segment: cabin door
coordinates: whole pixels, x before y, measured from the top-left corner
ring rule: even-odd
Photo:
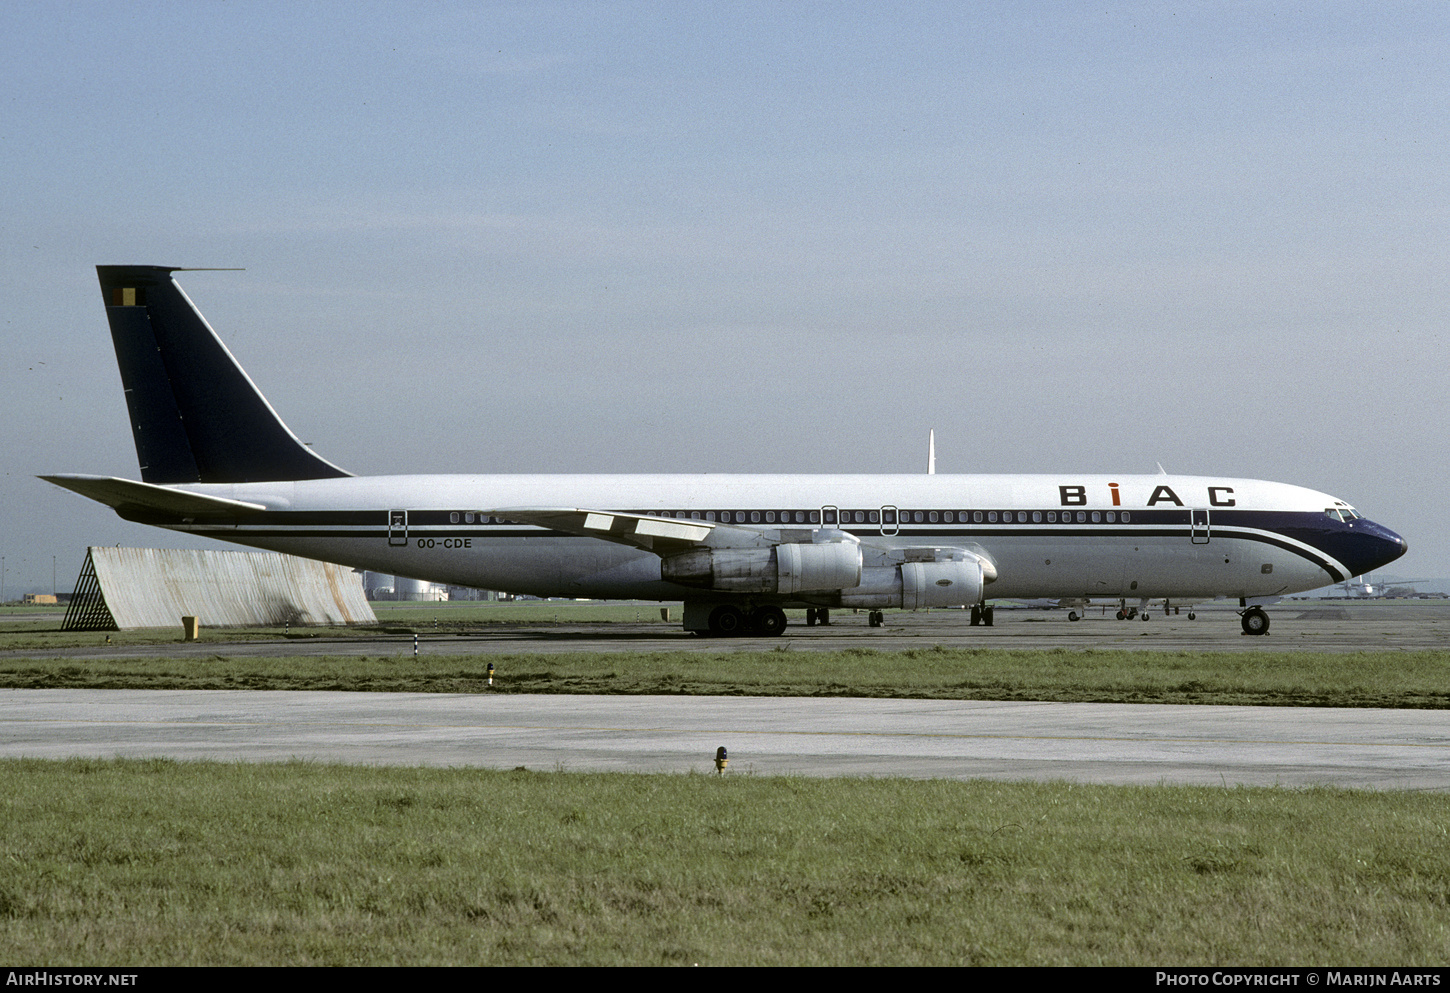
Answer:
[[[1209,509],[1191,509],[1191,542],[1197,544],[1208,544],[1211,537]]]

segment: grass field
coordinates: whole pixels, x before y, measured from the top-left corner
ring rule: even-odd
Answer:
[[[1203,653],[1191,652],[956,649],[941,646],[896,652],[856,649],[833,652],[630,652],[487,655],[286,656],[278,657],[214,656],[91,660],[0,658],[0,688],[234,689],[655,694],[887,697],[1095,702],[1440,708],[1450,707],[1450,652],[1372,652],[1329,655],[1309,652]],[[489,662],[497,669],[494,688],[487,686]]]
[[[98,761],[0,760],[0,958],[51,965],[471,964],[722,965],[1196,964],[1442,965],[1450,942],[1450,802],[1442,795],[1314,789],[1135,788],[1023,783],[578,774],[542,771]],[[177,640],[174,631],[112,634],[138,653],[134,659],[0,659],[0,687],[344,689],[381,691],[772,695],[1400,707],[1450,707],[1450,652],[1246,653],[919,648],[907,651],[734,651],[462,656],[399,653],[397,633],[465,631],[494,623],[662,622],[656,605],[546,603],[381,609],[375,656],[229,656],[226,641],[277,638],[284,632],[213,632],[215,653],[201,658],[145,658],[146,645]],[[0,650],[94,645],[103,635],[58,632],[55,620],[6,620]],[[328,632],[290,632],[299,646]]]
[[[660,609],[670,610],[670,625],[679,626],[682,606],[648,602],[519,601],[515,602],[377,602],[372,604],[379,625],[346,627],[347,637],[360,638],[375,636],[385,638],[401,633],[463,634],[493,629],[502,624],[554,624],[666,623]],[[0,606],[0,650],[32,648],[45,649],[95,645],[109,635],[114,644],[154,644],[180,641],[180,619],[173,629],[145,629],[121,632],[63,631],[60,626],[65,606]],[[210,628],[202,626],[201,640],[208,643],[286,638],[313,639],[334,635],[338,629],[328,627],[258,628]]]
[[[39,965],[392,964],[801,965],[1232,964],[1441,965],[1450,942],[1450,842],[1443,796],[1328,790],[1087,787],[1063,784],[578,774],[547,772],[87,761],[0,761],[3,826],[0,836],[0,959]]]

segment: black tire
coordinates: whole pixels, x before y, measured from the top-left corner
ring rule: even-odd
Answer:
[[[970,626],[979,626],[981,623],[981,608],[977,605],[972,605],[970,613]]]
[[[1254,607],[1244,611],[1241,620],[1242,631],[1247,635],[1258,636],[1267,635],[1270,625],[1270,621],[1267,614],[1260,608]]]
[[[1068,620],[1071,622],[1075,622],[1081,619],[1080,618],[1076,611],[1070,611],[1068,615]]]
[[[1120,609],[1116,612],[1115,616],[1117,620],[1121,621],[1126,619],[1126,614],[1124,610]]]
[[[988,606],[983,608],[982,612],[983,616],[983,622],[984,626],[993,626],[994,622],[994,607]]]
[[[712,611],[709,618],[709,627],[712,633],[728,637],[741,635],[746,632],[746,617],[740,609],[732,605],[721,605]]]
[[[759,607],[752,613],[752,626],[756,634],[768,637],[775,637],[781,635],[787,626],[787,617],[781,608],[773,606]]]
[[[830,624],[829,613],[829,609],[825,608],[818,608],[817,615],[818,623],[823,626],[827,626]]]
[[[806,614],[806,626],[815,626],[817,622],[817,612],[816,608],[808,608]]]

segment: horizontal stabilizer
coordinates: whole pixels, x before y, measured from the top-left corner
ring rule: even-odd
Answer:
[[[180,516],[221,516],[232,517],[266,510],[265,505],[193,493],[152,484],[104,476],[73,474],[57,474],[37,477],[114,508],[124,516],[141,512],[157,512]]]

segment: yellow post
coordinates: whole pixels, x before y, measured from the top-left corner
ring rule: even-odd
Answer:
[[[191,642],[199,640],[199,622],[197,617],[193,616],[182,616],[183,634],[183,640]]]

